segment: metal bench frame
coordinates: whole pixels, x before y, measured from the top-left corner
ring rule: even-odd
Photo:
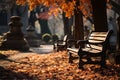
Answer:
[[[68,47],[67,50],[67,51],[69,55],[69,63],[73,63],[73,60],[78,58],[76,57],[74,57],[73,54],[77,54],[79,59],[79,68],[83,69],[83,65],[86,64],[100,64],[102,68],[103,67],[106,67],[106,53],[109,47],[110,47],[109,40],[111,35],[113,31],[111,30],[107,32],[94,32],[96,31],[91,32],[90,37],[89,35],[88,40],[68,40],[68,45],[71,45],[73,43],[71,42],[76,42],[79,46],[79,48],[74,48],[71,46]],[[101,58],[98,60],[93,60],[94,58],[98,58],[97,57]],[[80,46],[83,45],[84,45],[84,47]]]

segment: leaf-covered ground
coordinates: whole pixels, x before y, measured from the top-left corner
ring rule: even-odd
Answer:
[[[33,53],[35,54],[29,53],[30,54],[29,55],[16,58],[15,57],[11,57],[13,56],[21,54],[26,55],[24,54],[29,54],[27,53],[21,53],[17,51],[13,51],[9,50],[11,51],[0,51],[0,54],[3,54],[7,56],[9,58],[1,58],[0,61],[0,80],[120,80],[120,65],[114,65],[110,64],[107,60],[107,68],[105,69],[101,69],[99,65],[86,65],[84,66],[85,70],[78,69],[78,63],[77,61],[73,63],[72,64],[68,63],[68,56],[66,52],[67,51],[53,53],[47,54],[39,54]]]

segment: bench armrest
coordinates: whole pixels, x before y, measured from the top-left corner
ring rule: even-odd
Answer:
[[[55,43],[60,44],[58,43],[66,42],[62,40],[58,40],[53,43]]]
[[[87,40],[79,40],[78,39],[77,44],[91,44],[96,45],[101,44],[101,45],[105,42],[90,42]]]
[[[77,43],[77,44],[81,45],[79,44],[87,44],[88,42],[88,40],[78,40]]]
[[[63,42],[63,40],[57,40],[57,42]]]
[[[74,46],[77,42],[77,40],[73,39],[68,39],[67,42],[67,47],[69,47],[69,48]]]
[[[77,40],[73,39],[68,39],[67,42],[69,43],[73,42],[77,42]]]
[[[97,45],[103,45],[104,42],[88,42],[88,44]]]

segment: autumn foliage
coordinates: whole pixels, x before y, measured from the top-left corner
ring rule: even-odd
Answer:
[[[12,53],[11,49],[10,51],[0,51],[0,55],[1,53],[8,56],[8,59],[4,59],[0,61],[0,79],[5,80],[120,80],[120,65],[114,65],[110,64],[107,60],[107,68],[105,69],[100,68],[100,66],[98,65],[89,64],[84,66],[85,70],[78,69],[78,64],[77,60],[72,63],[73,64],[68,63],[68,53],[67,55],[66,51],[53,53],[47,54],[28,53],[24,53],[13,51]]]
[[[56,17],[58,13],[66,12],[64,13],[66,13],[66,17],[71,17],[71,15],[74,15],[74,10],[78,9],[83,12],[84,15],[89,16],[90,16],[91,13],[90,13],[92,9],[91,7],[90,0],[18,0],[15,2],[19,5],[23,5],[28,4],[30,10],[32,10],[38,5],[43,5],[48,7],[52,7],[52,9],[50,9],[50,13],[48,14],[54,14]],[[77,5],[78,4],[80,5]]]
[[[29,6],[29,10],[33,10],[36,6],[41,5],[48,6],[46,7],[51,7],[52,5],[52,10],[51,8],[49,14],[54,14],[56,17],[58,14],[59,13],[65,12],[66,13],[66,17],[70,18],[73,14],[74,16],[74,10],[78,10],[79,8],[79,12],[80,10],[83,14],[83,15],[87,17],[93,15],[91,13],[92,11],[91,0],[16,0],[16,3],[19,5],[23,5],[27,4]],[[108,2],[110,1],[108,0],[104,0]]]

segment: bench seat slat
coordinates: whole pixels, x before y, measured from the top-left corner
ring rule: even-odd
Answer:
[[[78,50],[80,49],[74,48],[67,48],[68,51],[74,52],[78,53]]]

